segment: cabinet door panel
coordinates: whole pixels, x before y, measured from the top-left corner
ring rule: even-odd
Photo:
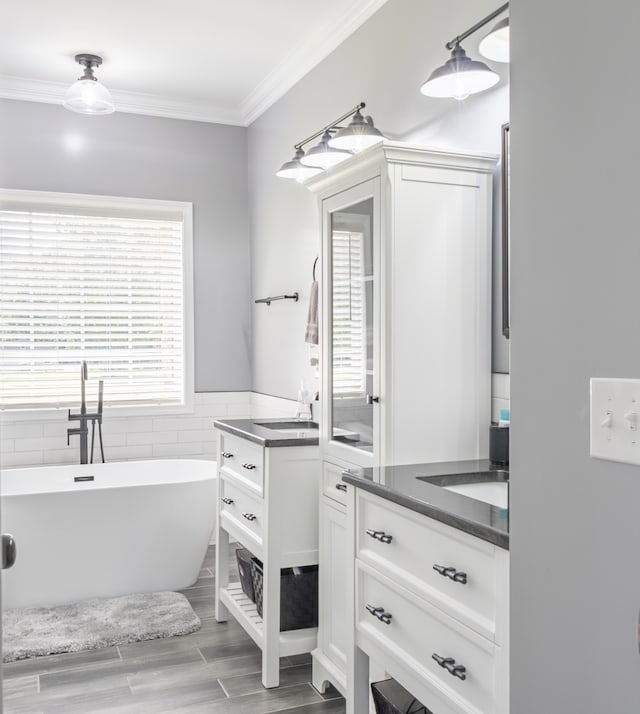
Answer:
[[[329,500],[323,497],[321,507],[322,532],[321,537],[320,594],[321,609],[322,647],[324,652],[343,672],[346,668],[346,650],[349,639],[347,635],[346,608],[347,561],[346,548],[346,513],[332,505]]]

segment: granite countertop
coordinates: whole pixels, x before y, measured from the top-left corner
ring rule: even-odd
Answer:
[[[432,482],[424,481],[420,477],[434,477],[491,470],[495,469],[488,460],[466,461],[379,467],[364,469],[359,473],[343,474],[343,481],[461,530],[505,549],[509,549],[509,512],[507,508],[502,508],[447,490]]]
[[[297,421],[293,418],[285,419],[259,419],[227,419],[214,421],[214,427],[221,430],[241,437],[265,447],[280,447],[318,445],[319,441],[319,431],[317,425],[311,427],[314,422],[303,421],[291,428],[276,429],[280,425],[292,425]],[[263,426],[267,424],[272,425],[271,427]]]

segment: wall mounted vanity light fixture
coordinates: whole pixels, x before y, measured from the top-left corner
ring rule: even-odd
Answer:
[[[465,99],[468,95],[483,91],[495,85],[499,80],[499,75],[482,62],[469,58],[460,43],[469,36],[490,22],[507,9],[510,3],[505,3],[486,17],[461,34],[457,36],[445,45],[447,49],[452,51],[452,57],[443,65],[435,69],[421,87],[421,93],[433,97],[452,97],[459,100]],[[499,28],[496,26],[490,35]]]
[[[510,41],[509,18],[507,17],[497,23],[489,33],[481,41],[479,45],[479,52],[486,58],[493,61],[504,63],[508,63],[510,58]]]
[[[69,88],[62,105],[72,111],[89,115],[100,115],[112,113],[116,110],[109,91],[97,79],[94,74],[94,69],[102,64],[102,58],[96,55],[85,53],[75,55],[75,60],[84,67],[83,75]]]
[[[362,102],[331,123],[300,142],[294,145],[295,153],[292,159],[284,163],[276,173],[278,177],[295,179],[302,181],[331,167],[360,151],[381,141],[386,137],[375,127],[371,116],[362,116],[361,111],[366,105]],[[321,136],[320,142],[306,152],[301,148],[306,144]],[[353,117],[348,126],[340,128],[339,124],[349,117]]]

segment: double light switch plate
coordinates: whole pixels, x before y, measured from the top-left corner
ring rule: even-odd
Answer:
[[[590,382],[590,456],[603,459],[640,465],[640,379],[592,378]]]

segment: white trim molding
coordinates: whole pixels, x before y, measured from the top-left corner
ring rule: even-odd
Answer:
[[[379,9],[385,4],[388,0],[345,0],[346,7],[340,16],[323,25],[318,25],[314,31],[304,33],[304,41],[294,45],[286,57],[236,106],[225,105],[208,100],[197,101],[166,96],[124,91],[109,87],[117,112],[129,113],[238,126],[248,126],[260,116],[353,33]],[[48,103],[61,105],[69,84],[0,74],[0,98]]]

